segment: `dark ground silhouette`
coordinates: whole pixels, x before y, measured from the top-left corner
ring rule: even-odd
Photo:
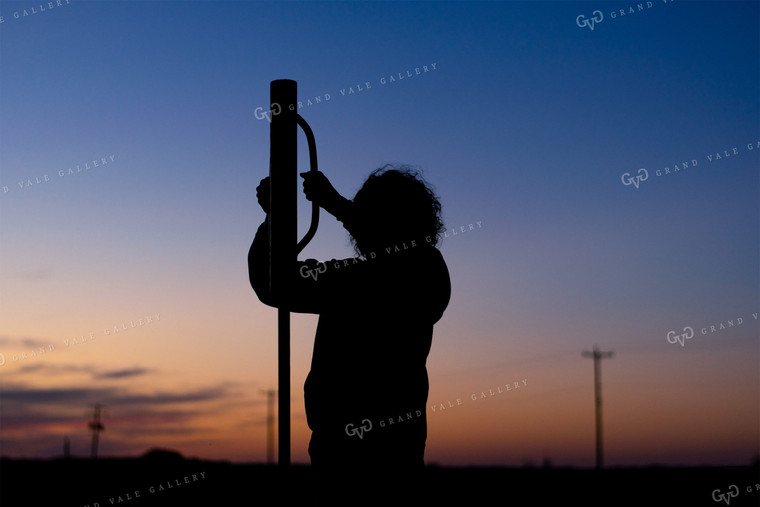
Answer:
[[[722,501],[713,501],[712,494],[724,494],[735,484],[739,493],[730,498],[730,507],[757,506],[760,502],[760,467],[663,467],[615,468],[602,470],[565,468],[464,468],[424,467],[415,491],[402,482],[354,474],[336,474],[326,479],[315,477],[312,467],[295,465],[286,473],[274,466],[207,461],[170,456],[148,458],[100,459],[0,460],[0,504],[4,507],[38,506],[73,507],[119,505],[133,507],[160,506],[214,506],[267,505],[316,505],[316,499],[323,505],[376,505],[380,499],[396,505],[450,505],[458,501],[466,505],[525,505],[556,506],[573,505],[697,507],[729,505]]]

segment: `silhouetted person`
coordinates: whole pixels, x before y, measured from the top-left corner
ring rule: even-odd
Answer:
[[[308,448],[314,468],[343,468],[355,470],[378,467],[396,470],[422,467],[426,437],[426,404],[429,390],[426,361],[431,345],[434,324],[440,319],[449,302],[451,289],[447,267],[436,245],[443,229],[440,204],[435,194],[417,174],[407,169],[390,169],[386,167],[372,172],[352,201],[341,197],[322,173],[303,173],[305,195],[337,218],[347,229],[359,257],[319,263],[313,259],[297,263],[292,278],[291,311],[319,314],[310,372],[304,386],[307,421],[313,433]],[[268,259],[269,181],[266,177],[256,191],[267,218],[256,234],[249,255],[249,273],[251,284],[261,301],[269,306],[277,306],[268,289]]]

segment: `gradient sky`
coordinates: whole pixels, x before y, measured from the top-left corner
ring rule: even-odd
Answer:
[[[615,357],[602,361],[606,463],[610,465],[675,464],[742,465],[760,452],[760,326],[760,184],[760,11],[757,2],[647,1],[613,2],[396,2],[106,1],[63,0],[62,6],[2,0],[0,9],[0,346],[0,456],[57,457],[68,435],[73,455],[88,455],[90,439],[86,424],[94,403],[106,404],[100,455],[135,455],[155,446],[173,448],[190,457],[262,462],[266,455],[266,401],[262,391],[276,386],[276,311],[259,303],[247,280],[247,251],[263,216],[254,189],[268,171],[269,121],[257,117],[256,108],[268,105],[271,79],[297,79],[301,99],[323,99],[299,111],[315,131],[321,170],[350,198],[370,171],[388,162],[418,166],[442,199],[446,228],[469,231],[442,240],[453,284],[452,302],[436,328],[428,365],[431,384],[426,461],[447,465],[539,463],[547,458],[557,465],[591,466],[594,462],[593,362],[580,354],[595,344]],[[292,316],[292,460],[309,462],[302,388],[311,358],[316,315]],[[340,224],[323,212],[319,232],[300,258],[350,257],[353,251]],[[482,399],[480,393],[522,380],[523,387]],[[300,196],[300,230],[306,231],[310,206]],[[689,327],[695,334],[681,345],[666,338]],[[622,182],[643,168],[649,176],[636,187]],[[592,27],[577,24],[599,10],[604,18]],[[306,142],[299,139],[299,164],[307,169]]]

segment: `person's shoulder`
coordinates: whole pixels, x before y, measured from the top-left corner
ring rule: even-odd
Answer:
[[[439,249],[432,245],[423,245],[409,251],[407,257],[410,261],[406,263],[410,269],[418,271],[421,274],[425,274],[429,276],[436,276],[448,273],[448,269],[442,253]]]
[[[440,263],[445,265],[445,260],[442,253],[436,246],[432,245],[426,245],[421,248],[422,255],[426,258],[433,261],[433,262]]]

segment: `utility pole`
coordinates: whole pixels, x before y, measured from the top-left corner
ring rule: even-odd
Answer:
[[[270,465],[274,463],[274,425],[275,421],[274,412],[276,390],[272,389],[260,391],[267,396],[267,462]]]
[[[593,352],[583,351],[581,357],[593,358],[594,362],[595,403],[596,427],[596,468],[600,470],[603,466],[602,435],[601,389],[600,366],[600,360],[606,358],[611,358],[614,352],[601,352],[596,344],[594,345]]]
[[[101,415],[101,404],[95,403],[94,410],[93,421],[89,422],[88,427],[92,430],[93,434],[92,444],[91,451],[91,456],[93,459],[97,459],[97,454],[99,437],[99,433],[104,430],[104,425],[102,424],[100,419]]]

